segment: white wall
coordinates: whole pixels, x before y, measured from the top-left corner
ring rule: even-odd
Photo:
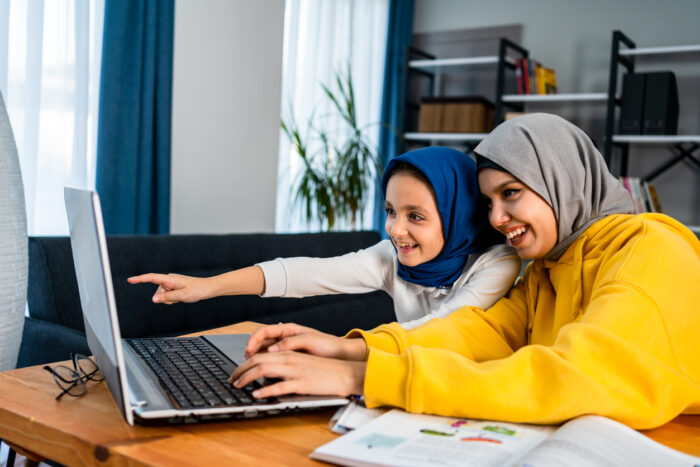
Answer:
[[[555,69],[560,92],[607,92],[612,30],[620,29],[640,47],[692,44],[700,44],[700,0],[673,0],[665,3],[655,0],[591,0],[576,2],[572,0],[500,0],[488,2],[473,0],[415,0],[414,33],[423,33],[514,24],[523,24],[522,45],[530,50],[532,57]],[[673,69],[677,76],[680,98],[679,134],[700,134],[700,54],[637,59],[637,66],[640,71]],[[700,224],[700,176],[689,164],[680,164],[654,180],[666,212],[689,224]],[[557,107],[528,107],[528,110],[551,111],[573,120],[602,141],[605,112],[604,104],[568,104]],[[660,161],[669,158],[671,153],[667,147],[639,150],[637,146],[630,149],[630,175],[644,175]]]
[[[284,0],[176,0],[173,91],[172,144],[171,233],[273,232],[274,226],[279,131],[284,11]]]

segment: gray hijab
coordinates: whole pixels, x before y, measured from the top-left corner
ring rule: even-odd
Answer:
[[[558,225],[558,242],[543,258],[557,260],[564,252],[592,223],[610,214],[634,212],[631,197],[621,184],[609,171],[601,155],[583,131],[563,118],[551,114],[537,113],[515,118],[502,123],[489,134],[473,151],[478,155],[496,163],[528,186],[543,198],[553,209]]]

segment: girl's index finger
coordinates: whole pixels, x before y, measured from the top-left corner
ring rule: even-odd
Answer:
[[[153,283],[159,285],[167,285],[171,281],[166,274],[149,273],[141,275],[129,277],[127,281],[132,284],[147,283]]]

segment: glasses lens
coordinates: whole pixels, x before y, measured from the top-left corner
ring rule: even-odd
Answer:
[[[74,357],[74,363],[77,370],[81,372],[84,377],[92,381],[98,382],[104,379],[97,366],[93,360],[85,356],[77,353]]]
[[[83,395],[86,391],[85,385],[78,373],[72,369],[62,365],[57,365],[52,370],[55,382],[62,390],[72,396],[78,396]]]

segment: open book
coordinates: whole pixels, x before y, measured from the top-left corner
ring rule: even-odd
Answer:
[[[393,409],[345,435],[316,449],[310,456],[314,459],[349,466],[531,466],[663,466],[674,465],[691,467],[700,465],[700,459],[679,452],[658,443],[632,429],[610,419],[598,416],[585,416],[570,421],[559,427],[530,425],[412,414]]]

